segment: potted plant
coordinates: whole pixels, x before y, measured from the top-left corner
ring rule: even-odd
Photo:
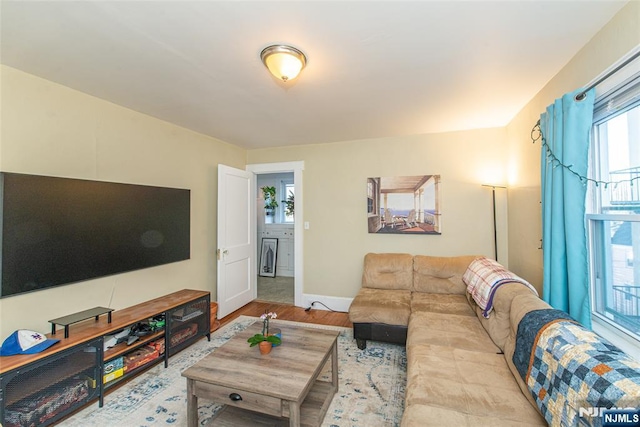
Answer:
[[[263,192],[263,197],[265,204],[264,209],[265,207],[266,223],[274,223],[274,211],[278,204],[275,198],[276,194],[276,190],[274,186],[264,186],[260,188]]]
[[[255,347],[253,346],[259,345],[261,354],[267,354],[272,350],[273,345],[277,345],[281,344],[281,338],[275,335],[269,334],[269,323],[270,319],[275,319],[277,316],[277,314],[273,312],[262,314],[260,318],[263,322],[262,333],[258,333],[251,337],[246,341],[250,343],[250,347]]]
[[[290,191],[287,200],[284,200],[281,202],[285,203],[286,207],[285,210],[285,214],[288,216],[293,216],[294,214],[295,207],[294,194]]]

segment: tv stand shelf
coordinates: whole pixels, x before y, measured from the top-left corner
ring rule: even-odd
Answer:
[[[42,426],[54,424],[88,403],[97,400],[102,407],[105,392],[118,382],[134,376],[163,361],[166,368],[171,356],[206,336],[210,340],[210,292],[186,289],[117,311],[101,307],[52,320],[54,329],[56,324],[65,326],[69,330],[65,337],[41,353],[0,357],[0,426],[13,426],[12,420],[22,411],[37,406],[37,402],[48,401],[61,402],[57,409],[42,416],[36,424]],[[144,323],[157,316],[164,316],[165,326],[141,337],[129,347],[126,342],[120,343],[109,349],[104,349],[106,337],[139,323]],[[120,370],[119,375],[114,377],[112,369]],[[56,338],[55,333],[47,334],[48,338]],[[71,395],[78,399],[69,401]],[[38,408],[28,413],[38,413]],[[108,364],[110,369],[104,370]]]
[[[107,322],[111,324],[112,317],[111,313],[115,310],[109,308],[99,307],[91,309],[54,319],[48,321],[52,324],[51,335],[56,335],[56,325],[64,326],[65,333],[63,337],[68,338],[69,336],[69,326],[76,323],[95,317],[95,320],[98,321],[100,315],[107,314]]]
[[[136,348],[155,340],[164,337],[164,331],[161,331],[142,337],[132,345],[128,345],[125,342],[118,344],[112,348],[110,348],[104,352],[104,359],[107,360],[113,359],[124,354],[128,353]]]

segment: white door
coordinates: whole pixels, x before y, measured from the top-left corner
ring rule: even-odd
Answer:
[[[257,271],[255,259],[256,221],[255,195],[253,173],[233,168],[223,165],[218,165],[218,220],[217,229],[218,237],[217,260],[217,289],[218,317],[222,318],[253,300],[257,297],[256,282]]]

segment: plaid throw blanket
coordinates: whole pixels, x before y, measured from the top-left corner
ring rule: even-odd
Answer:
[[[538,294],[534,287],[525,280],[511,272],[495,261],[484,257],[480,257],[473,260],[463,275],[463,281],[467,286],[467,290],[481,309],[483,310],[483,317],[488,318],[490,313],[493,308],[493,300],[495,293],[500,286],[507,283],[520,283],[526,286],[537,296]]]
[[[599,414],[603,408],[638,408],[640,404],[640,364],[609,342],[575,322],[565,313],[558,310],[535,310],[526,314],[519,324],[516,339],[516,349],[512,360],[530,391],[541,413],[550,426],[602,426],[602,420]]]

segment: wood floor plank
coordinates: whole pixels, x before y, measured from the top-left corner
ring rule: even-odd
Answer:
[[[266,301],[255,300],[219,320],[222,326],[232,321],[241,315],[258,317],[265,312],[276,312],[279,319],[300,322],[345,327],[352,327],[353,325],[349,320],[348,313],[342,312],[333,312],[329,311],[312,309],[307,311],[303,308],[290,305],[270,302]]]

